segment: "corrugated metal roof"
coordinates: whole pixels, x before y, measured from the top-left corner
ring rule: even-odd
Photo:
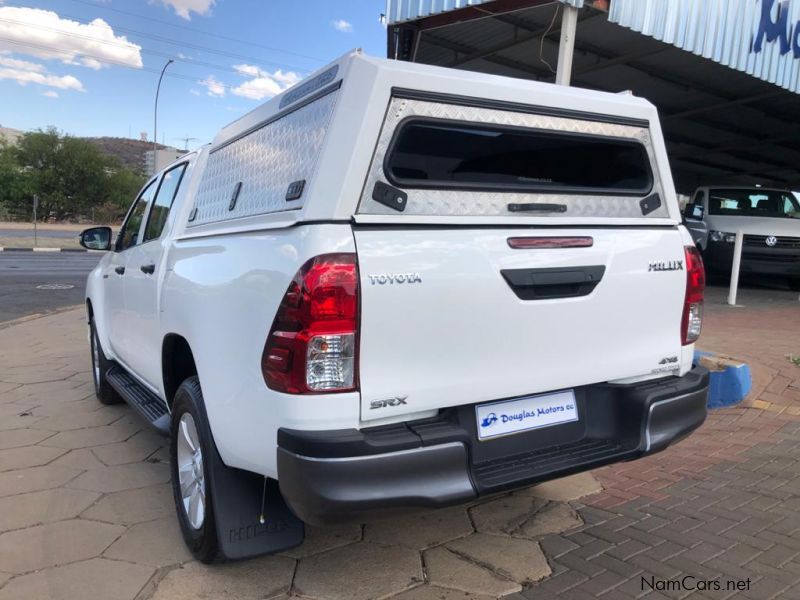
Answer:
[[[795,57],[791,47],[793,34],[800,25],[800,0],[702,0],[612,0],[609,20],[620,25],[774,84],[796,93],[800,93],[800,59]],[[754,43],[761,38],[761,49],[754,49]],[[775,29],[764,36],[764,26]]]
[[[391,25],[426,17],[437,14],[449,12],[471,6],[476,6],[490,2],[493,0],[386,0],[386,13],[387,23]],[[585,0],[555,0],[582,9]]]

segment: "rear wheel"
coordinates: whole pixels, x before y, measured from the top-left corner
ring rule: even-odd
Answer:
[[[92,366],[92,376],[97,398],[104,404],[117,404],[122,402],[123,400],[111,386],[106,379],[106,374],[111,366],[111,362],[106,358],[97,333],[94,318],[91,318],[89,325],[89,332]]]
[[[216,531],[214,506],[208,474],[210,457],[215,450],[208,425],[198,378],[194,376],[184,381],[176,392],[173,405],[170,444],[171,466],[171,479],[177,514],[185,543],[196,558],[205,563],[215,562],[221,559]]]
[[[789,279],[788,282],[789,288],[793,291],[800,291],[800,279]]]

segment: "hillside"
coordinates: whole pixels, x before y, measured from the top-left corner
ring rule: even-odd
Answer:
[[[17,138],[21,136],[23,132],[18,130],[4,127],[0,126],[0,139],[4,140],[11,144],[15,143]]]
[[[97,138],[83,138],[87,141],[95,145],[98,149],[104,153],[118,158],[124,166],[137,172],[143,171],[145,153],[152,150],[153,146],[152,142],[124,138],[104,137]],[[163,149],[167,147],[158,143],[158,149]]]

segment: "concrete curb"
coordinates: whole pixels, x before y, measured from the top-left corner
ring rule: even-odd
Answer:
[[[43,247],[24,248],[22,247],[0,247],[0,252],[43,252],[47,253],[51,252],[55,253],[64,252],[77,253],[100,252],[104,251],[91,250],[79,248],[65,248]]]
[[[0,322],[0,330],[9,328],[42,318],[56,315],[62,313],[81,309],[85,309],[85,305],[80,304],[60,308],[50,311],[28,315],[7,321]]]
[[[748,365],[730,357],[702,351],[695,351],[694,362],[709,368],[710,374],[708,408],[713,409],[736,405],[740,403],[748,394],[752,387],[752,376]]]

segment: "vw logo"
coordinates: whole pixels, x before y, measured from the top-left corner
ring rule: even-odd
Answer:
[[[770,247],[773,247],[777,244],[777,240],[776,236],[767,236],[765,240],[765,244]]]

